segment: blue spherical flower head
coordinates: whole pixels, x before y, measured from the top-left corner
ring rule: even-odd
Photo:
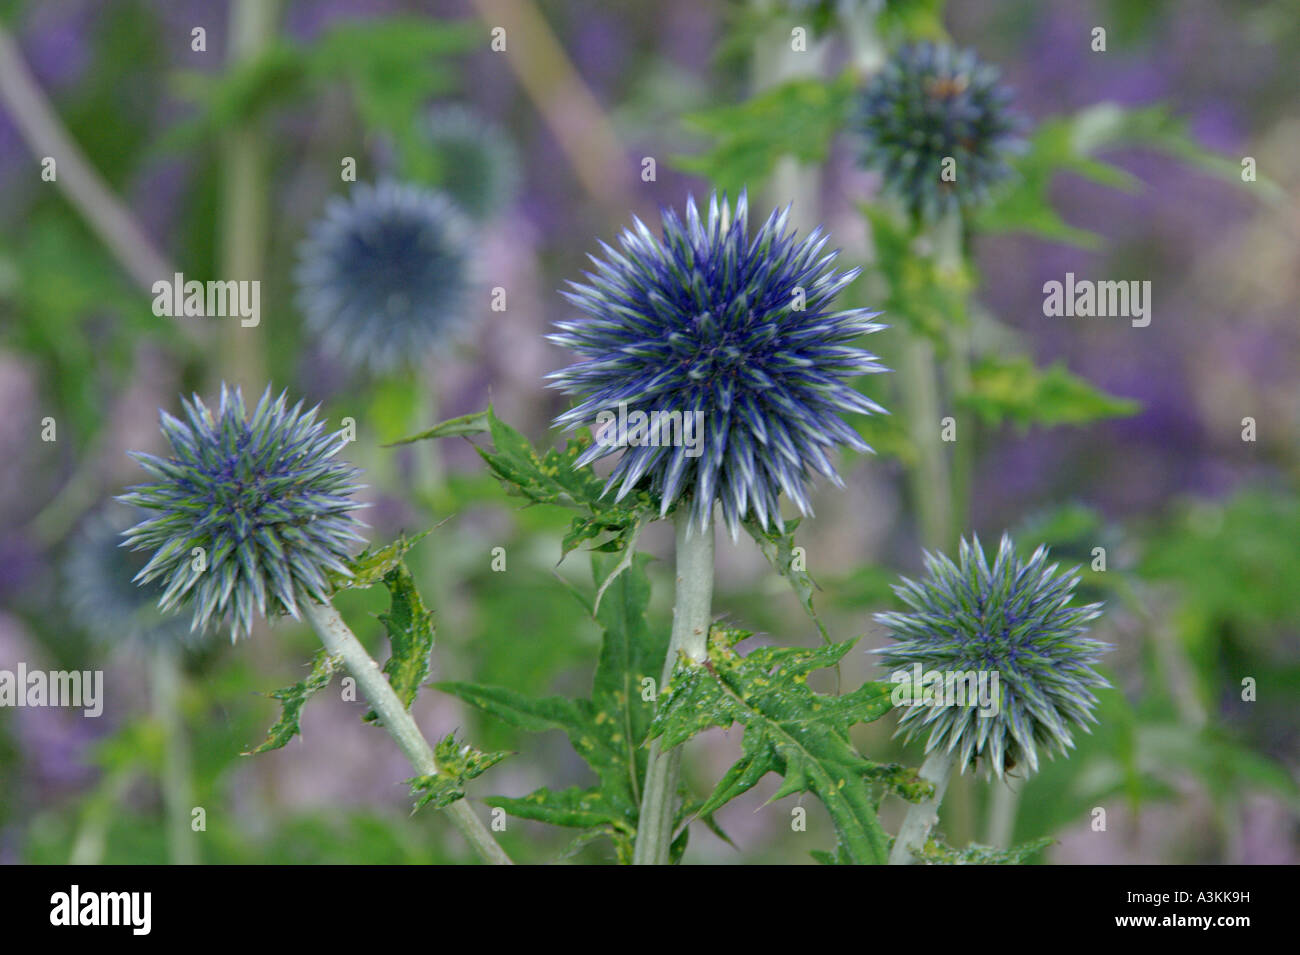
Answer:
[[[520,181],[519,161],[514,145],[500,127],[464,106],[444,105],[430,110],[427,120],[428,139],[437,163],[440,185],[466,213],[477,220],[490,219],[513,201]]]
[[[233,640],[250,632],[254,612],[267,616],[285,612],[297,618],[299,601],[328,599],[330,572],[347,576],[351,545],[364,541],[354,511],[364,505],[355,500],[357,469],[334,459],[347,440],[340,432],[327,433],[314,408],[305,412],[301,402],[290,408],[283,393],[273,400],[269,387],[249,417],[240,392],[223,387],[215,416],[197,396],[183,403],[183,420],[162,412],[160,425],[173,450],[169,458],[134,452],[133,456],[158,482],[131,488],[118,499],[156,513],[124,532],[126,546],[154,551],[136,578],[141,584],[162,581],[161,609],[192,605],[192,629],[200,632],[216,621],[229,622]]]
[[[441,193],[410,185],[387,182],[376,185],[358,184],[346,199],[333,199],[300,248],[300,262],[295,274],[299,303],[311,331],[319,336],[327,351],[350,366],[382,373],[415,363],[453,342],[466,321],[470,305],[472,247],[471,226],[450,198]]]
[[[906,706],[898,730],[909,738],[928,732],[927,753],[940,747],[955,756],[962,771],[981,756],[996,775],[1023,765],[1027,772],[1037,772],[1039,747],[1049,755],[1073,747],[1072,729],[1094,721],[1095,688],[1110,685],[1092,667],[1109,645],[1084,637],[1089,623],[1100,615],[1101,604],[1075,605],[1073,598],[1079,575],[1047,564],[1047,549],[1040,546],[1027,561],[1017,558],[1010,536],[1004,535],[991,568],[978,542],[961,541],[957,565],[945,556],[926,554],[927,578],[919,583],[906,579],[893,589],[911,611],[878,613],[875,618],[888,628],[896,642],[877,651],[891,674],[907,674],[913,704]],[[940,703],[960,705],[927,705],[914,681],[917,664],[923,675],[934,672],[944,685],[933,684]],[[987,708],[974,698],[980,674],[985,678]],[[953,699],[947,697],[948,676],[952,675]],[[964,706],[957,688],[966,686]],[[958,682],[974,673],[975,681]]]
[[[123,507],[99,511],[87,520],[72,539],[63,569],[65,592],[72,620],[93,637],[106,644],[124,644],[148,648],[186,645],[193,638],[188,623],[183,616],[163,612],[157,605],[164,589],[157,580],[141,586],[134,580],[147,563],[146,555],[122,547],[122,533],[134,523],[132,512]]]
[[[882,174],[885,188],[899,195],[914,218],[930,222],[953,208],[976,204],[986,196],[991,186],[1011,173],[1006,157],[1021,146],[1016,134],[1020,121],[1009,108],[1012,93],[998,82],[998,70],[979,61],[972,51],[960,51],[944,45],[924,43],[902,47],[869,82],[860,98],[857,123],[865,143],[863,165]],[[949,168],[956,179],[944,175]]]
[[[707,527],[716,500],[734,537],[746,517],[783,527],[779,498],[784,491],[804,514],[812,512],[805,488],[813,471],[842,484],[830,457],[839,446],[871,451],[842,415],[885,412],[849,384],[855,376],[884,371],[876,357],[857,346],[858,337],[884,327],[871,321],[878,313],[862,309],[834,310],[832,301],[858,274],[830,268],[838,253],[822,253],[828,239],[819,230],[800,240],[787,227],[789,209],[774,212],[753,237],[749,234],[745,193],[734,208],[714,195],[703,218],[691,199],[682,218],[673,210],[663,211],[663,238],[656,238],[639,219],[619,237],[619,252],[602,243],[605,258],[564,296],[586,315],[559,323],[550,340],[575,351],[582,360],[550,376],[556,386],[580,401],[555,423],[572,428],[595,421],[608,427],[576,461],[580,466],[621,451],[605,491],[618,485],[618,500],[646,481],[665,515],[679,499],[689,498],[693,521]],[[616,415],[623,433],[608,437]]]

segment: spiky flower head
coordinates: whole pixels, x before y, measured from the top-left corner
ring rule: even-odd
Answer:
[[[133,514],[129,509],[113,507],[99,511],[88,518],[73,538],[63,568],[64,588],[72,620],[94,638],[106,644],[124,644],[147,648],[183,645],[193,637],[184,616],[164,612],[157,606],[164,589],[157,580],[141,586],[134,580],[147,562],[146,556],[122,546],[122,533],[134,523]]]
[[[269,387],[249,416],[239,389],[229,390],[223,383],[215,415],[197,395],[183,402],[183,420],[161,412],[161,427],[173,450],[167,459],[135,451],[131,454],[158,482],[129,488],[118,500],[157,513],[124,532],[126,546],[155,552],[136,578],[141,584],[162,581],[161,609],[193,606],[191,630],[202,631],[215,622],[230,623],[232,640],[249,633],[255,611],[265,617],[284,612],[297,617],[299,601],[328,598],[327,573],[348,574],[347,558],[352,544],[363,541],[354,511],[364,505],[354,500],[358,470],[334,458],[347,441],[341,432],[327,433],[316,417],[317,409],[304,410],[301,402],[289,408],[285,394],[273,399]]]
[[[856,123],[864,141],[863,166],[881,172],[886,188],[900,196],[913,216],[929,222],[952,208],[976,204],[984,198],[992,185],[1010,174],[1007,156],[1021,147],[1016,135],[1020,122],[1009,108],[1011,92],[998,82],[998,69],[979,61],[974,53],[928,42],[902,47],[869,82],[860,97]]]
[[[1010,536],[1004,535],[991,568],[976,537],[972,543],[961,540],[957,564],[944,555],[925,554],[927,577],[919,583],[906,579],[893,590],[911,611],[878,613],[875,619],[888,628],[896,642],[877,651],[891,675],[908,674],[913,704],[906,706],[898,728],[909,739],[928,732],[926,753],[940,747],[956,756],[961,771],[982,755],[995,775],[1022,765],[1029,772],[1037,772],[1039,747],[1049,755],[1073,747],[1072,730],[1094,721],[1095,688],[1110,685],[1092,667],[1109,645],[1084,637],[1089,623],[1100,615],[1101,604],[1074,604],[1074,590],[1080,579],[1077,570],[1061,572],[1056,564],[1047,565],[1047,549],[1040,546],[1028,560],[1018,559]],[[918,663],[922,675],[934,672],[947,683],[948,675],[984,674],[990,691],[994,672],[999,676],[992,707],[983,708],[966,693],[966,705],[924,705],[914,678]],[[953,703],[942,693],[939,702]]]
[[[440,105],[430,110],[427,117],[427,135],[437,167],[440,187],[453,198],[464,211],[477,220],[490,219],[513,201],[520,181],[519,160],[513,143],[501,128],[473,110],[460,105]]]
[[[605,260],[592,258],[596,270],[562,294],[586,316],[559,323],[550,341],[574,350],[581,360],[550,376],[556,386],[580,401],[555,422],[570,428],[624,413],[629,427],[612,441],[605,432],[576,460],[579,466],[622,450],[606,486],[620,499],[645,480],[665,515],[679,498],[689,497],[693,521],[707,527],[716,499],[734,537],[746,516],[783,527],[778,497],[784,491],[805,514],[811,511],[806,489],[812,470],[841,485],[830,456],[839,445],[870,452],[864,440],[841,418],[845,412],[884,413],[882,408],[849,385],[853,376],[884,371],[875,356],[856,346],[859,336],[882,329],[866,309],[834,310],[832,301],[858,274],[831,269],[838,252],[822,254],[828,238],[819,229],[799,240],[787,226],[789,209],[774,211],[753,237],[749,235],[746,196],[743,191],[734,209],[714,195],[703,218],[691,198],[682,219],[673,209],[662,212],[663,236],[657,239],[639,219],[619,237],[620,252],[602,243]],[[694,441],[673,422],[699,422]],[[637,413],[646,415],[646,427],[636,435]]]
[[[352,367],[382,373],[413,364],[453,342],[467,319],[472,275],[471,226],[452,200],[442,193],[405,183],[357,184],[346,199],[334,197],[299,249],[300,261],[295,273],[298,289],[297,300],[311,331],[319,336],[326,350]]]

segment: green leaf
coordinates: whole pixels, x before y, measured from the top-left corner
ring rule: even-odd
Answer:
[[[387,631],[391,648],[391,656],[382,669],[404,707],[409,709],[421,685],[428,677],[430,670],[430,656],[434,644],[435,630],[432,613],[426,609],[410,572],[404,564],[400,563],[384,575],[383,581],[390,594],[391,602],[389,611],[378,616]],[[373,709],[364,716],[364,721],[380,723],[379,715]]]
[[[393,447],[425,440],[447,437],[466,436],[488,432],[488,411],[481,411],[446,420],[427,430],[381,446],[384,447]]]
[[[413,536],[399,535],[398,539],[380,548],[368,548],[352,560],[349,565],[351,576],[331,575],[331,580],[336,590],[355,589],[367,589],[385,581],[386,576],[402,565],[405,554],[430,532],[425,531]]]
[[[830,81],[819,78],[799,78],[765,91],[745,102],[696,113],[686,117],[687,125],[704,134],[714,143],[708,151],[698,156],[674,157],[673,163],[683,170],[697,175],[735,195],[742,186],[757,190],[782,157],[791,156],[804,163],[824,162],[833,137],[847,122],[856,80],[852,71],[847,71]]]
[[[1141,410],[1140,402],[1105,394],[1085,379],[1070,373],[1060,361],[1045,369],[1036,368],[1030,359],[1022,356],[1009,359],[986,356],[973,365],[971,376],[971,390],[959,399],[962,404],[977,412],[985,422],[995,425],[1009,420],[1022,427],[1037,425],[1080,424],[1110,418],[1132,416]]]
[[[1057,172],[1071,172],[1094,182],[1128,191],[1139,191],[1143,184],[1121,168],[1097,159],[1097,154],[1113,148],[1137,147],[1155,150],[1240,187],[1256,190],[1262,199],[1273,201],[1283,195],[1277,184],[1262,178],[1254,183],[1242,183],[1239,163],[1205,150],[1192,140],[1183,122],[1161,105],[1132,109],[1108,102],[1092,105],[1071,116],[1054,118],[1043,122],[1033,134],[1027,151],[1013,162],[1018,178],[996,194],[992,202],[981,209],[974,220],[977,228],[990,232],[1018,231],[1091,249],[1100,244],[1096,234],[1067,225],[1050,203],[1050,187]]]
[[[873,271],[887,286],[879,306],[895,323],[929,339],[940,349],[940,356],[946,354],[949,330],[968,323],[968,300],[975,287],[974,272],[964,259],[958,266],[942,262],[931,251],[924,248],[913,227],[888,210],[862,203],[859,208],[868,221],[874,250]]]
[[[438,770],[435,774],[419,776],[409,779],[412,795],[418,796],[415,806],[417,810],[430,804],[437,809],[443,809],[465,796],[464,787],[467,781],[477,777],[510,754],[506,752],[483,753],[468,744],[458,745],[453,732],[436,745],[434,752]]]
[[[800,523],[799,519],[786,521],[784,531],[773,528],[766,530],[752,517],[744,521],[744,526],[759,546],[761,551],[770,564],[779,574],[787,579],[806,613],[815,624],[824,641],[830,642],[829,634],[813,606],[813,595],[818,586],[806,569],[806,556],[803,550],[795,545],[794,534]]]
[[[251,755],[265,752],[283,747],[296,735],[300,733],[300,713],[308,698],[328,685],[334,675],[343,664],[342,658],[330,655],[325,649],[320,649],[314,658],[309,675],[303,680],[291,686],[272,692],[270,697],[282,703],[281,717],[269,731],[265,740],[258,746],[244,755]]]
[[[583,542],[605,538],[596,549],[622,553],[634,538],[646,516],[653,511],[653,503],[647,491],[634,491],[618,503],[604,497],[604,482],[588,467],[577,468],[573,464],[590,442],[586,436],[569,441],[563,450],[551,449],[541,454],[535,451],[525,437],[498,418],[490,407],[486,413],[493,444],[492,450],[478,449],[493,474],[512,495],[524,497],[532,503],[557,505],[579,509],[583,513],[574,518],[562,542],[562,555],[566,555]]]
[[[751,633],[714,627],[711,632],[708,664],[680,659],[651,726],[650,737],[661,737],[663,747],[671,748],[708,728],[743,724],[742,757],[727,772],[699,811],[709,814],[751,788],[770,771],[784,778],[773,799],[799,792],[813,793],[827,806],[847,858],[856,864],[883,863],[888,858],[889,838],[876,819],[882,777],[896,778],[895,768],[878,765],[859,754],[849,739],[849,727],[879,718],[890,709],[890,689],[881,683],[867,683],[843,697],[818,694],[806,685],[809,672],[834,666],[855,644],[855,640],[814,648],[761,647],[742,657],[734,648]]]
[[[597,777],[597,786],[556,791],[544,788],[522,798],[498,796],[486,801],[520,817],[582,829],[598,829],[613,841],[619,862],[630,862],[634,845],[641,793],[648,755],[645,745],[654,705],[641,697],[641,684],[648,677],[657,680],[667,646],[667,633],[648,626],[645,619],[651,588],[644,568],[650,557],[638,554],[608,585],[596,618],[605,631],[590,698],[572,700],[561,697],[532,698],[511,689],[453,682],[435,685],[482,711],[529,732],[561,731]],[[598,582],[607,579],[615,562],[611,557],[593,553],[593,579]]]
[[[1044,837],[1007,850],[1001,850],[986,846],[973,844],[961,849],[955,849],[933,838],[929,839],[924,847],[918,854],[921,860],[928,864],[961,865],[1015,865],[1022,864],[1054,843],[1055,839]]]

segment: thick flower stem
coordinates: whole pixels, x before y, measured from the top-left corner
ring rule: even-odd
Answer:
[[[377,663],[367,652],[332,605],[303,601],[305,615],[329,652],[341,658],[348,671],[353,675],[367,700],[379,715],[383,726],[393,738],[419,775],[433,775],[438,771],[433,751],[417,725],[398,697]],[[453,822],[486,863],[511,864],[510,860],[487,828],[462,798],[445,809]]]
[[[933,794],[923,801],[911,804],[894,844],[889,860],[890,865],[906,865],[916,863],[914,853],[923,847],[931,829],[937,821],[938,810],[944,796],[956,759],[955,754],[936,748],[925,760],[919,772],[919,777],[933,785]]]
[[[676,577],[673,627],[659,689],[661,693],[671,677],[680,653],[697,662],[707,660],[714,567],[714,537],[712,525],[702,530],[692,522],[689,508],[682,504],[676,514]],[[664,752],[657,738],[651,743],[633,860],[634,864],[668,864],[673,833],[673,823],[681,754],[680,746]]]

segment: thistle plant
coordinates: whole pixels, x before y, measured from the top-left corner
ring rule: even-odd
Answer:
[[[467,322],[471,284],[472,227],[453,201],[442,193],[407,184],[383,182],[376,185],[358,184],[346,199],[333,198],[299,250],[297,299],[310,331],[319,337],[326,351],[353,368],[366,368],[378,374],[415,364],[452,343]]]
[[[161,412],[161,428],[173,451],[167,459],[138,451],[131,454],[157,482],[132,488],[118,499],[153,514],[124,532],[128,547],[154,552],[136,578],[143,585],[161,581],[160,607],[165,611],[192,606],[192,631],[204,631],[219,622],[230,626],[232,641],[249,634],[254,615],[298,614],[304,602],[327,600],[329,574],[348,574],[347,556],[354,545],[364,541],[355,511],[364,505],[355,500],[357,469],[334,459],[346,442],[315,419],[317,409],[304,410],[301,402],[290,408],[285,393],[274,399],[268,387],[249,417],[240,389],[230,390],[223,384],[215,415],[197,395],[182,401],[183,419]]]
[[[977,539],[961,541],[957,563],[940,554],[926,554],[926,578],[918,583],[905,578],[894,590],[909,610],[875,614],[895,641],[877,652],[889,672],[908,674],[918,664],[923,673],[997,675],[999,681],[991,712],[977,706],[910,705],[900,720],[899,731],[909,739],[925,734],[927,758],[920,775],[934,786],[934,797],[912,807],[897,838],[891,862],[906,863],[923,844],[953,768],[963,773],[982,759],[984,771],[999,778],[1012,769],[1028,774],[1038,771],[1040,750],[1049,756],[1073,747],[1073,731],[1094,721],[1095,688],[1109,685],[1093,668],[1108,645],[1085,636],[1089,623],[1100,616],[1101,604],[1076,604],[1073,597],[1080,575],[1047,563],[1047,549],[1040,546],[1027,561],[1017,558],[1011,537],[1004,535],[991,567]],[[913,704],[919,688],[912,686]]]
[[[863,142],[862,165],[881,173],[886,188],[898,196],[916,220],[932,222],[951,210],[980,202],[994,184],[1011,174],[1006,155],[1019,147],[1016,135],[1018,120],[1009,108],[1012,93],[998,82],[998,70],[980,61],[973,52],[930,43],[903,46],[868,83],[859,100],[855,124]],[[944,176],[946,159],[951,161],[952,179]]]
[[[316,662],[311,680],[327,681],[339,664],[349,669],[379,719],[423,780],[443,785],[433,751],[394,688],[330,602],[335,581],[352,577],[351,544],[363,542],[354,510],[363,505],[353,499],[357,469],[334,458],[347,443],[342,431],[330,433],[301,402],[289,408],[285,393],[272,400],[269,386],[250,416],[246,413],[241,391],[223,386],[215,416],[197,395],[183,403],[185,421],[162,412],[162,430],[174,450],[170,459],[137,452],[131,455],[158,481],[133,488],[119,500],[158,513],[124,532],[127,545],[155,553],[136,578],[143,586],[160,577],[167,582],[158,604],[166,610],[188,602],[193,605],[193,629],[202,630],[218,619],[230,621],[233,639],[250,631],[254,608],[262,617],[282,613],[306,618],[321,640],[326,654]],[[488,830],[456,794],[440,803],[486,862],[510,862]],[[304,684],[285,693],[301,701],[309,691]],[[287,732],[267,749],[284,743],[297,729]],[[206,559],[194,561],[196,548]]]
[[[707,659],[713,579],[713,521],[715,501],[734,538],[745,518],[784,527],[779,500],[783,491],[805,515],[812,509],[805,489],[813,471],[842,484],[830,456],[840,447],[871,450],[841,415],[885,411],[850,385],[853,377],[885,370],[873,355],[857,346],[858,337],[882,329],[868,309],[834,309],[833,300],[858,274],[832,270],[837,252],[823,253],[827,238],[818,230],[800,241],[787,226],[788,210],[773,212],[752,238],[749,233],[747,196],[743,191],[734,209],[714,193],[704,217],[690,198],[683,216],[664,210],[662,238],[656,238],[639,219],[619,237],[619,251],[602,244],[605,259],[564,295],[586,316],[560,323],[551,341],[574,350],[582,360],[551,376],[555,386],[580,400],[555,423],[572,429],[616,408],[627,414],[694,416],[704,429],[694,450],[660,424],[631,442],[598,440],[574,462],[579,467],[621,450],[605,489],[621,500],[635,488],[647,486],[663,517],[676,506],[676,589],[673,628],[661,683],[669,682],[680,654],[697,663]],[[681,749],[662,750],[658,739],[652,741],[633,860],[644,865],[668,863]]]
[[[435,157],[440,188],[454,198],[460,208],[475,220],[487,220],[498,214],[513,201],[521,179],[518,156],[514,146],[503,130],[473,110],[461,105],[441,105],[430,110],[426,120],[428,141]]]
[[[639,219],[619,237],[619,252],[602,243],[605,261],[595,260],[596,270],[564,294],[586,317],[560,322],[549,340],[575,351],[582,360],[552,375],[553,386],[580,400],[555,423],[572,429],[625,405],[628,413],[697,415],[705,430],[698,450],[667,440],[662,427],[631,446],[597,440],[576,462],[580,466],[622,451],[607,484],[619,501],[644,481],[659,502],[661,517],[685,498],[697,529],[710,527],[715,501],[734,538],[742,521],[752,514],[764,528],[783,525],[779,499],[783,491],[805,515],[812,511],[806,490],[812,471],[843,485],[830,456],[840,447],[871,451],[842,415],[886,412],[851,386],[853,377],[885,371],[875,356],[857,346],[858,337],[885,327],[871,321],[880,313],[862,309],[835,310],[833,300],[859,273],[832,270],[838,252],[822,253],[828,239],[819,230],[800,240],[787,228],[788,210],[773,212],[754,236],[749,236],[747,196],[742,192],[733,213],[725,198],[711,197],[705,218],[688,199],[684,219],[671,209],[663,212],[663,238],[656,238]]]

